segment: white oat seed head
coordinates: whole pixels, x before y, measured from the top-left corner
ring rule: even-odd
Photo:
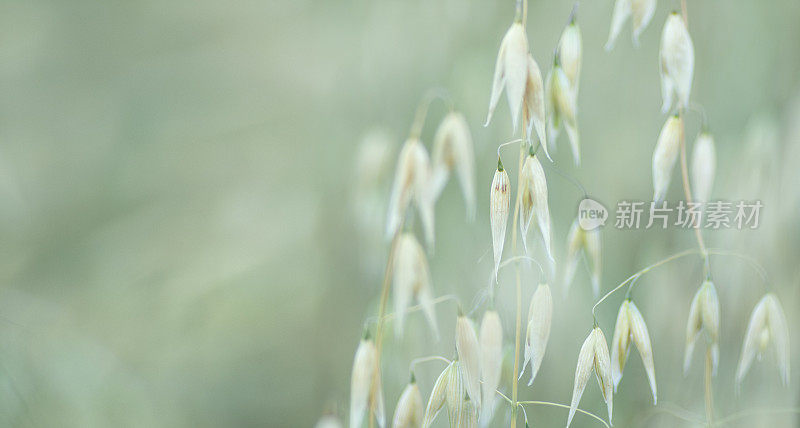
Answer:
[[[524,100],[524,120],[527,124],[527,134],[529,139],[534,129],[535,130],[547,157],[552,161],[547,149],[546,125],[545,112],[545,93],[543,80],[539,66],[530,54],[528,54],[528,66]]]
[[[657,402],[657,392],[652,347],[647,327],[640,312],[632,300],[626,298],[620,306],[611,347],[612,376],[615,393],[623,375],[623,371],[630,348],[631,341],[635,344],[639,352],[648,377],[655,406]]]
[[[380,374],[377,370],[376,360],[377,354],[375,345],[367,333],[360,342],[355,355],[353,365],[351,377],[350,422],[350,428],[361,427],[366,413],[369,408],[374,406],[376,419],[380,427],[385,427],[385,414],[380,381]],[[373,395],[373,382],[378,384]]]
[[[495,390],[499,387],[502,372],[503,352],[502,348],[503,344],[503,331],[501,321],[498,313],[494,310],[487,310],[483,316],[480,329],[481,375],[483,379],[482,388],[483,399],[482,397],[481,426],[487,426],[493,415],[496,398]]]
[[[434,241],[434,201],[430,178],[431,174],[430,159],[422,143],[417,138],[410,138],[405,143],[399,155],[390,201],[387,225],[387,236],[393,237],[400,227],[404,214],[410,203],[413,199],[419,213],[428,246],[432,249]]]
[[[553,67],[548,74],[545,84],[545,97],[546,107],[548,112],[547,123],[548,143],[553,150],[562,125],[563,125],[569,139],[575,165],[580,165],[580,144],[577,126],[577,108],[576,93],[560,63],[559,55],[557,55]]]
[[[697,202],[705,203],[709,200],[715,176],[716,164],[716,156],[714,140],[712,136],[705,132],[701,132],[696,139],[693,150],[691,164],[691,168],[692,188],[694,192],[694,197]]]
[[[653,18],[656,8],[657,0],[631,0],[631,7],[633,30],[633,40],[634,46],[639,47],[639,38],[641,34]]]
[[[707,337],[711,352],[712,360],[712,372],[716,375],[719,357],[719,341],[720,311],[718,298],[716,290],[712,282],[707,280],[700,287],[696,293],[691,303],[686,332],[686,347],[684,359],[684,376],[688,371],[691,363],[691,359],[696,341],[702,331],[706,332]]]
[[[422,308],[431,330],[437,341],[439,337],[438,326],[435,313],[434,297],[431,284],[431,276],[425,252],[413,234],[405,232],[401,234],[398,241],[394,259],[393,280],[393,292],[395,311],[397,319],[395,325],[397,335],[402,337],[404,330],[404,326],[406,311],[413,297],[417,298]]]
[[[428,401],[421,425],[422,428],[426,428],[430,426],[447,400],[447,393],[452,372],[456,370],[455,361],[449,364],[441,373],[435,382]]]
[[[580,402],[582,395],[590,377],[592,371],[594,371],[602,392],[603,398],[607,405],[609,424],[612,418],[613,402],[613,385],[609,352],[605,337],[600,327],[595,327],[584,342],[580,350],[575,375],[573,393],[567,425],[569,427]]]
[[[475,164],[473,143],[471,135],[466,119],[460,112],[449,112],[439,126],[434,137],[432,152],[432,184],[434,199],[438,198],[444,188],[451,171],[455,170],[465,202],[468,218],[473,220],[475,211]]]
[[[694,69],[694,48],[684,21],[677,12],[673,12],[668,17],[663,29],[660,48],[660,71],[663,103],[662,108],[662,113],[666,113],[675,107],[688,108]]]
[[[683,129],[682,119],[678,116],[670,116],[665,123],[659,135],[652,159],[652,171],[654,192],[653,201],[659,203],[665,198],[671,179],[672,172],[679,153],[680,145]]]
[[[533,382],[543,361],[549,338],[551,327],[553,308],[552,295],[548,284],[543,283],[538,286],[531,299],[528,312],[525,344],[524,353],[524,359],[519,377],[520,379],[524,373],[525,368],[530,361],[531,373],[531,377],[528,383],[529,387]]]
[[[789,336],[788,326],[784,312],[777,296],[772,293],[768,293],[758,302],[751,314],[746,333],[744,338],[741,355],[736,373],[736,387],[738,393],[742,381],[748,372],[753,360],[757,356],[760,361],[764,352],[768,349],[769,345],[773,345],[781,381],[784,386],[788,386],[790,367]]]
[[[632,9],[631,0],[616,0],[613,9],[610,30],[608,40],[605,46],[605,50],[610,51],[612,50],[621,31],[623,26],[632,13]]]
[[[476,428],[478,423],[478,409],[468,395],[465,396],[461,407],[459,413],[455,416],[454,421],[455,422],[453,426],[456,428]]]
[[[593,295],[597,297],[600,291],[601,265],[601,246],[599,233],[599,229],[595,229],[587,231],[580,227],[578,218],[573,223],[568,234],[567,241],[567,251],[564,275],[564,294],[567,294],[572,283],[582,255],[584,255],[589,265]]]
[[[493,246],[494,264],[494,275],[497,282],[497,275],[502,255],[505,238],[510,199],[510,184],[508,175],[504,169],[501,160],[498,158],[498,168],[495,173],[490,188],[490,222]]]
[[[446,401],[450,420],[454,420],[462,411],[464,403],[464,398],[467,393],[465,383],[465,376],[463,364],[460,361],[456,360],[449,374],[448,385],[446,392]]]
[[[576,96],[579,88],[579,82],[582,59],[582,37],[580,29],[574,18],[565,28],[561,35],[558,46],[558,53],[561,66]]]
[[[525,159],[520,179],[521,204],[520,215],[520,225],[523,244],[527,252],[527,235],[530,224],[535,216],[538,226],[543,239],[544,246],[551,263],[554,263],[551,246],[551,224],[548,200],[548,192],[545,173],[537,157],[531,154]]]
[[[477,336],[472,324],[466,316],[461,314],[457,317],[456,328],[456,349],[464,378],[465,387],[468,394],[477,408],[481,407],[480,375],[481,371],[481,351]]]
[[[421,427],[423,415],[423,403],[421,393],[413,374],[412,374],[410,383],[404,389],[398,401],[395,411],[392,424],[392,428],[416,428]]]
[[[503,38],[497,58],[493,80],[489,109],[485,126],[490,122],[502,92],[505,89],[512,119],[513,130],[516,131],[526,85],[528,70],[528,43],[524,28],[520,22],[514,22]]]

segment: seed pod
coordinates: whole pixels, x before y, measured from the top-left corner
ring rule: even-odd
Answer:
[[[637,307],[630,299],[626,299],[620,307],[612,341],[611,355],[612,367],[612,376],[615,393],[622,377],[624,368],[630,348],[631,341],[635,344],[639,352],[648,377],[655,404],[657,403],[657,391],[655,377],[652,347],[647,328],[643,318]]]
[[[498,168],[494,175],[490,190],[490,220],[492,236],[494,261],[495,262],[494,273],[496,281],[500,262],[502,257],[510,199],[510,185],[508,176],[503,167],[502,162],[498,158]]]
[[[544,172],[540,163],[536,157],[532,155],[527,157],[523,166],[520,179],[521,191],[520,227],[524,246],[527,252],[527,234],[529,226],[535,216],[543,239],[544,245],[551,262],[554,262],[551,249],[550,228],[550,216],[548,200],[548,193],[546,179]]]
[[[654,151],[652,162],[653,180],[654,192],[653,201],[657,203],[661,202],[665,198],[671,179],[671,175],[679,152],[681,136],[683,131],[682,119],[678,116],[671,116],[666,121],[659,135],[656,147]]]
[[[404,389],[401,395],[396,408],[393,419],[392,428],[416,428],[422,425],[423,409],[422,398],[420,390],[412,373],[411,381]]]
[[[395,325],[397,335],[403,337],[405,314],[411,300],[415,295],[421,306],[434,336],[438,340],[439,335],[432,290],[429,267],[424,250],[412,233],[402,233],[398,239],[394,260],[393,279],[393,287],[395,310],[397,319]]]
[[[632,10],[631,0],[616,0],[613,9],[610,30],[608,40],[605,46],[605,51],[611,51],[613,48],[625,22],[630,17]]]
[[[356,428],[361,426],[365,415],[368,408],[374,406],[376,419],[380,427],[386,426],[380,380],[380,373],[376,371],[376,362],[377,354],[374,342],[367,335],[360,342],[355,355],[351,378],[350,428]],[[373,382],[378,384],[373,395]]]
[[[684,375],[688,371],[691,362],[691,358],[696,341],[701,331],[706,331],[711,349],[713,374],[716,374],[719,356],[719,330],[720,320],[719,303],[715,287],[711,281],[706,281],[700,286],[691,303],[686,332],[686,347],[684,361]]]
[[[570,425],[592,371],[594,371],[602,391],[603,397],[607,405],[608,413],[610,422],[612,418],[613,402],[613,384],[611,370],[611,363],[605,337],[599,327],[595,327],[584,342],[579,353],[575,376],[572,400],[567,423],[567,428]]]
[[[579,81],[582,58],[582,38],[580,29],[576,21],[574,20],[565,27],[559,40],[558,49],[559,61],[574,93],[577,95],[579,87]]]
[[[567,239],[567,249],[566,262],[564,276],[564,293],[566,295],[573,281],[580,259],[581,251],[586,256],[590,270],[593,295],[598,297],[600,289],[601,263],[601,245],[600,241],[599,230],[595,229],[587,231],[580,227],[578,219],[576,219],[571,226]]]
[[[503,353],[502,349],[503,341],[503,334],[502,325],[498,313],[493,310],[487,310],[484,314],[480,328],[481,372],[483,380],[482,387],[482,408],[481,417],[482,425],[485,426],[490,422],[493,415],[496,398],[496,390],[500,382],[502,371]]]
[[[550,333],[553,309],[552,297],[549,285],[544,283],[539,284],[530,302],[527,321],[526,338],[524,352],[524,361],[518,378],[521,378],[529,361],[531,368],[531,377],[528,383],[529,387],[532,384],[543,360],[549,338]]]
[[[343,426],[341,422],[340,422],[338,418],[332,415],[325,415],[320,418],[314,428],[342,428]]]
[[[447,400],[447,394],[452,373],[455,369],[455,362],[451,362],[441,373],[434,384],[432,391],[427,404],[422,423],[422,428],[426,428],[430,426]]]
[[[461,113],[450,112],[443,120],[436,132],[434,139],[432,153],[432,186],[434,199],[438,198],[444,187],[451,171],[456,171],[467,209],[467,215],[470,219],[474,218],[475,204],[475,165],[473,145],[471,134],[465,118]]]
[[[708,201],[712,190],[716,166],[716,155],[713,137],[705,132],[701,132],[698,136],[695,142],[692,157],[692,185],[694,192],[694,198],[698,202],[704,203]]]
[[[544,85],[541,73],[538,65],[530,54],[528,54],[528,69],[524,100],[525,109],[524,120],[528,125],[527,134],[529,138],[535,128],[535,130],[547,157],[552,160],[548,152],[545,142],[547,141],[545,127],[545,118]]]
[[[428,246],[432,249],[434,241],[434,231],[433,194],[430,181],[431,172],[430,161],[427,153],[421,142],[413,138],[406,141],[399,155],[392,192],[390,199],[389,212],[387,224],[387,236],[392,237],[400,227],[403,216],[410,202],[414,201],[422,221]]]
[[[463,315],[459,315],[456,324],[456,348],[462,371],[467,392],[477,408],[481,408],[480,383],[480,372],[481,366],[480,351],[480,347],[476,333],[470,321]]]
[[[776,296],[768,292],[758,303],[753,310],[743,342],[742,351],[736,374],[736,382],[737,392],[740,388],[741,383],[748,371],[755,356],[760,360],[770,343],[774,345],[775,353],[781,381],[784,385],[788,385],[789,379],[789,338],[788,325],[782,308]]]
[[[692,42],[684,21],[677,13],[673,11],[667,19],[663,29],[660,48],[660,71],[663,103],[662,108],[662,113],[666,113],[675,107],[688,108],[694,69],[694,50]]]
[[[577,114],[576,95],[563,69],[557,56],[554,66],[548,74],[545,85],[546,99],[548,115],[548,127],[549,143],[553,149],[562,124],[563,124],[569,138],[574,160],[576,165],[580,165],[580,145],[577,127]]]
[[[528,43],[524,28],[520,22],[515,22],[509,29],[502,40],[496,63],[490,100],[489,111],[486,122],[486,126],[490,122],[502,92],[505,89],[512,119],[513,128],[516,133],[519,114],[522,105],[528,71]]]
[[[633,26],[633,40],[634,46],[639,46],[639,37],[650,22],[656,10],[656,0],[631,0],[631,7]]]

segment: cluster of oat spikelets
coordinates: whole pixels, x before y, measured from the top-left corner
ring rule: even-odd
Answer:
[[[560,38],[551,68],[544,78],[529,48],[524,21],[519,15],[503,37],[497,57],[486,124],[490,123],[503,91],[506,95],[514,131],[518,128],[522,112],[522,149],[515,210],[525,253],[530,225],[535,223],[552,268],[555,264],[551,246],[551,223],[546,175],[537,152],[540,147],[549,160],[562,127],[568,137],[575,165],[581,164],[577,110],[582,51],[581,33],[573,13]],[[435,133],[431,157],[417,134],[407,138],[398,157],[390,200],[386,233],[392,240],[391,283],[396,335],[403,336],[407,309],[416,300],[427,320],[433,337],[439,339],[434,290],[425,249],[411,230],[404,230],[407,217],[418,214],[428,251],[434,248],[434,207],[451,174],[457,176],[470,219],[475,216],[475,163],[469,126],[463,115],[453,110],[443,120]],[[503,328],[498,312],[490,308],[484,311],[478,331],[467,316],[459,312],[454,337],[456,356],[437,377],[426,402],[413,374],[401,394],[391,420],[392,427],[429,427],[444,408],[452,427],[488,426],[502,397],[512,408],[518,404],[499,393],[503,355]],[[613,395],[621,382],[631,343],[638,349],[648,378],[654,405],[658,402],[652,343],[644,317],[629,295],[619,307],[610,349],[605,335],[596,322],[579,350],[566,426],[570,426],[592,372],[598,381],[611,423],[613,410]],[[660,203],[665,198],[676,161],[684,143],[683,113],[688,109],[694,69],[694,50],[684,17],[674,12],[668,16],[662,31],[659,58],[663,104],[662,113],[670,113],[659,135],[652,159],[653,200]],[[737,390],[755,357],[773,346],[782,383],[789,382],[788,324],[776,294],[768,293],[758,302],[750,317],[735,378]],[[371,415],[381,428],[387,424],[381,385],[380,351],[368,328],[356,351],[352,369],[349,426],[360,427]],[[709,271],[691,302],[686,329],[684,372],[689,369],[695,344],[701,336],[708,347],[714,374],[719,362],[720,306]],[[544,282],[538,285],[528,306],[524,337],[524,358],[518,378],[530,367],[528,386],[532,385],[543,361],[550,333],[553,309],[550,286]],[[594,296],[600,295],[601,249],[599,231],[581,229],[576,218],[568,235],[563,281],[565,291],[572,282],[581,256],[587,259]],[[491,184],[489,206],[495,281],[501,265],[511,203],[512,184],[500,158]],[[715,174],[716,160],[713,137],[704,128],[695,141],[691,164],[692,199],[702,202],[709,200]],[[626,20],[632,16],[634,45],[655,14],[657,0],[616,0],[606,50],[611,50]],[[325,415],[317,427],[341,427],[334,415]]]

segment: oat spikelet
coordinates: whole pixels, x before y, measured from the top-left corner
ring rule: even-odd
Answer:
[[[579,81],[582,59],[582,37],[580,29],[576,21],[574,20],[565,27],[560,38],[558,46],[558,53],[561,66],[576,96],[579,88]]]
[[[496,399],[496,395],[495,391],[499,385],[502,372],[503,353],[502,349],[503,341],[503,333],[501,321],[498,313],[494,310],[487,310],[484,314],[480,328],[481,374],[483,379],[482,388],[482,402],[481,425],[486,426],[490,422],[493,415]]]
[[[467,393],[465,383],[465,376],[463,364],[457,360],[449,374],[448,385],[446,393],[446,401],[450,420],[454,420],[462,411],[464,403],[464,398]]]
[[[568,234],[567,241],[567,251],[564,275],[564,294],[567,294],[574,279],[574,276],[581,259],[581,254],[585,255],[590,268],[592,290],[595,297],[599,295],[600,288],[601,266],[601,246],[599,233],[599,229],[595,229],[588,231],[581,228],[577,218],[573,223]]]
[[[555,148],[555,142],[563,125],[569,139],[575,164],[580,166],[580,144],[577,126],[577,111],[576,94],[569,80],[560,63],[559,57],[557,54],[555,64],[548,74],[545,85],[547,111],[549,112],[547,132],[551,148]]]
[[[550,216],[548,200],[548,192],[545,174],[539,161],[536,156],[531,155],[526,158],[521,174],[521,198],[520,223],[521,233],[524,246],[527,252],[527,234],[531,221],[535,217],[541,234],[543,239],[544,246],[551,263],[554,262],[551,247],[550,224]]]
[[[390,199],[387,227],[387,236],[392,237],[402,225],[400,223],[409,204],[413,200],[419,213],[428,246],[432,248],[434,241],[434,226],[433,195],[430,179],[431,173],[430,160],[426,150],[418,139],[413,138],[406,141],[400,153],[397,165],[394,182]]]
[[[385,426],[385,416],[380,381],[380,373],[376,372],[376,362],[377,354],[375,345],[368,334],[360,342],[355,355],[351,378],[350,423],[351,428],[361,427],[366,413],[370,406],[375,406],[375,416],[379,426]],[[372,396],[372,388],[373,382],[377,382],[376,394]]]
[[[508,176],[503,167],[502,162],[498,158],[498,168],[494,175],[490,190],[490,221],[492,236],[494,263],[495,263],[494,270],[495,279],[497,280],[497,274],[502,256],[509,208],[510,196],[510,184]]]
[[[399,238],[394,261],[393,280],[393,287],[395,311],[397,319],[395,325],[397,335],[402,337],[404,330],[405,313],[413,297],[417,298],[422,308],[434,337],[437,341],[439,337],[438,326],[435,313],[434,297],[431,284],[431,277],[425,252],[412,233],[402,233]]]
[[[633,40],[634,46],[639,46],[639,38],[641,34],[648,25],[652,19],[656,9],[656,0],[631,0],[631,7],[633,26]]]
[[[691,163],[692,185],[695,200],[699,202],[704,203],[708,201],[712,190],[715,175],[716,165],[716,155],[714,141],[712,136],[705,132],[701,132],[698,136],[694,144]]]
[[[691,363],[691,359],[696,341],[702,331],[707,332],[708,343],[711,348],[713,373],[716,375],[719,356],[719,339],[720,311],[718,298],[715,287],[711,281],[705,281],[700,287],[696,293],[691,303],[686,332],[686,347],[684,361],[684,374],[687,373]]]
[[[543,360],[549,338],[550,333],[553,309],[552,297],[549,285],[542,282],[537,288],[532,297],[529,307],[527,320],[526,337],[524,352],[524,359],[519,377],[520,379],[524,373],[525,368],[530,361],[531,375],[528,385],[531,386],[534,380]]]
[[[428,401],[421,426],[425,428],[429,427],[432,423],[445,403],[447,396],[447,392],[452,371],[455,370],[455,362],[451,362],[441,373],[435,382]]]
[[[575,375],[573,393],[567,425],[569,427],[580,402],[583,393],[592,371],[594,371],[604,399],[606,403],[610,422],[612,418],[613,402],[613,385],[611,369],[611,363],[607,343],[604,335],[599,327],[595,327],[584,342],[580,350]]]
[[[552,161],[545,142],[547,141],[546,133],[545,110],[545,93],[543,79],[538,65],[531,55],[528,53],[528,62],[526,83],[524,101],[525,108],[524,112],[525,120],[528,124],[527,135],[530,137],[534,129],[544,150],[546,156]]]
[[[654,401],[654,405],[657,404],[657,394],[652,347],[648,331],[642,315],[632,300],[626,299],[620,307],[612,340],[611,356],[612,366],[612,377],[614,385],[614,392],[616,392],[620,381],[623,375],[623,371],[630,348],[631,341],[635,344],[639,352],[648,377]]]
[[[605,46],[605,51],[610,51],[613,49],[620,32],[621,32],[623,26],[632,13],[632,9],[631,0],[616,0],[613,9],[610,30],[608,40]]]
[[[663,29],[660,48],[660,67],[662,94],[663,101],[662,112],[666,113],[675,107],[688,108],[694,69],[694,51],[693,44],[683,19],[676,11],[669,15]]]
[[[487,116],[486,125],[490,122],[502,92],[505,89],[511,115],[514,132],[516,132],[520,110],[522,106],[528,72],[528,43],[524,28],[520,22],[515,22],[509,29],[502,40],[496,63],[490,99],[489,112]]]
[[[474,402],[468,396],[465,396],[459,412],[455,417],[453,426],[457,428],[473,428],[477,427],[477,414],[478,410],[476,407]]]
[[[438,198],[444,188],[450,173],[455,169],[467,210],[467,217],[473,220],[475,211],[475,165],[473,144],[471,134],[466,120],[462,114],[457,112],[450,112],[443,120],[436,132],[434,139],[432,153],[432,187],[434,195],[434,200]]]
[[[760,362],[763,354],[771,343],[774,348],[781,381],[785,387],[789,382],[789,363],[790,359],[788,326],[784,312],[777,297],[772,293],[768,293],[759,301],[752,312],[743,343],[741,355],[736,373],[736,385],[738,393],[742,381],[748,372],[753,360],[757,356]]]
[[[401,395],[394,413],[392,428],[416,428],[421,427],[423,415],[423,404],[420,390],[412,373],[411,381],[404,389]]]
[[[653,201],[657,203],[661,202],[666,196],[674,167],[679,152],[681,136],[683,131],[682,119],[678,116],[671,116],[666,121],[659,135],[656,147],[654,151],[652,162],[652,168],[654,192]]]
[[[472,324],[467,317],[463,315],[459,315],[456,324],[456,348],[461,367],[464,377],[464,381],[467,392],[477,408],[481,408],[480,382],[481,356],[481,351],[477,336]]]

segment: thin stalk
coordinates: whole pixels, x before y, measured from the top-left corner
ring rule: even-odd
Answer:
[[[518,387],[518,380],[516,375],[519,371],[519,360],[520,346],[521,326],[522,302],[521,281],[519,264],[515,264],[516,286],[516,300],[517,306],[516,310],[515,337],[514,367],[512,379],[512,427],[516,427],[517,417]],[[521,201],[521,173],[523,166],[523,161],[526,155],[526,128],[523,122],[522,131],[522,140],[520,143],[520,150],[518,163],[517,176],[518,177],[512,227],[512,250],[516,255],[517,249],[517,243],[519,212]]]
[[[558,403],[543,401],[521,401],[517,404],[542,405],[557,407],[566,409],[570,409],[572,408],[568,405]],[[611,428],[609,424],[605,420],[598,416],[590,412],[577,408],[576,407],[576,411],[583,414],[591,417],[595,419],[601,423],[607,428]]]
[[[712,379],[713,361],[711,351],[711,347],[707,347],[706,353],[705,364],[705,402],[706,420],[707,426],[711,427],[714,426],[713,407],[713,390]]]

